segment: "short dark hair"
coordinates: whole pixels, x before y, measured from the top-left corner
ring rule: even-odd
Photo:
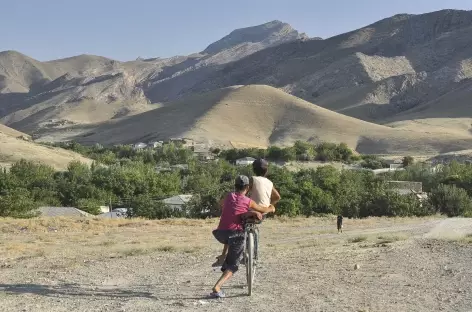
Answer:
[[[257,176],[266,176],[266,175],[268,171],[268,163],[265,159],[261,158],[259,158],[255,160],[252,165],[254,174]]]

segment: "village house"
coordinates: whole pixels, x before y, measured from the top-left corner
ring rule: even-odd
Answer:
[[[236,165],[241,166],[245,166],[252,165],[252,164],[256,159],[252,157],[245,157],[236,160]]]
[[[133,147],[134,150],[141,150],[146,148],[147,146],[147,144],[142,142],[140,142],[133,145]]]
[[[163,172],[180,171],[185,171],[189,170],[189,165],[187,164],[175,164],[177,165],[165,166],[156,166],[155,170],[159,173],[159,172]]]
[[[199,145],[194,145],[193,148],[194,156],[198,158],[199,160],[204,161],[215,160],[215,156],[205,144],[197,144]]]
[[[187,164],[177,164],[175,165],[171,165],[170,168],[172,170],[177,170],[184,171],[189,170],[189,165]]]
[[[387,184],[391,190],[401,195],[412,195],[420,201],[426,200],[428,198],[427,193],[423,192],[422,187],[422,182],[404,181],[387,181]]]
[[[111,211],[106,212],[98,215],[97,217],[102,218],[126,218],[128,215],[128,209],[130,208],[116,208]]]
[[[389,165],[389,169],[392,170],[396,170],[400,168],[403,168],[403,160],[401,159],[391,159],[389,160],[385,160],[385,162]]]
[[[105,213],[110,212],[110,207],[108,206],[100,206],[99,209],[101,213]]]
[[[175,210],[181,210],[183,209],[185,205],[189,203],[193,196],[194,195],[187,195],[181,194],[183,195],[179,195],[164,199],[165,200],[161,201],[169,207]]]
[[[78,209],[74,207],[60,207],[42,206],[44,207],[39,207],[37,211],[41,217],[89,217],[93,215]]]
[[[152,141],[150,142],[149,142],[148,146],[151,148],[158,148],[163,146],[163,141]]]

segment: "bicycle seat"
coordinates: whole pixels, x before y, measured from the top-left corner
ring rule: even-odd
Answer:
[[[256,218],[248,218],[244,220],[244,223],[247,224],[258,224],[262,223],[262,220],[260,220]]]

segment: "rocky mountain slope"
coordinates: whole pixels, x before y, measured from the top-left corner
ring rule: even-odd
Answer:
[[[290,25],[275,21],[253,27],[236,30],[199,53],[165,59],[139,59],[128,62],[120,62],[96,56],[85,55],[48,62],[39,62],[18,53],[9,51],[0,53],[0,122],[14,128],[48,140],[77,138],[103,125],[119,124],[128,117],[156,109],[152,114],[156,114],[176,101],[190,98],[194,95],[237,85],[268,85],[335,112],[367,121],[409,131],[439,133],[466,138],[470,136],[472,120],[471,92],[472,74],[472,11],[445,10],[419,15],[400,14],[344,34],[322,40],[318,38],[311,39],[295,30]],[[193,109],[179,106],[183,117]],[[350,133],[339,133],[349,140]],[[265,139],[267,144],[278,141]],[[292,120],[294,128],[298,121]]]
[[[446,10],[422,15],[397,15],[357,30],[324,40],[296,41],[260,51],[246,58],[230,64],[213,74],[204,81],[183,92],[193,93],[236,84],[268,84],[332,110],[366,120],[377,121],[437,99],[457,87],[472,77],[472,11],[462,11]]]

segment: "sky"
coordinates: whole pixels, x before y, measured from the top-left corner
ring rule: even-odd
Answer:
[[[419,14],[444,9],[459,9],[472,10],[472,0],[283,0],[86,0],[0,0],[1,15],[0,22],[0,51],[15,50],[41,61],[56,59],[82,54],[100,55],[122,61],[133,60],[139,57],[166,57],[178,55],[186,55],[204,50],[209,44],[223,37],[235,29],[257,25],[277,19],[290,24],[296,29],[312,37],[320,37],[325,38],[362,27],[384,18],[401,13]]]

